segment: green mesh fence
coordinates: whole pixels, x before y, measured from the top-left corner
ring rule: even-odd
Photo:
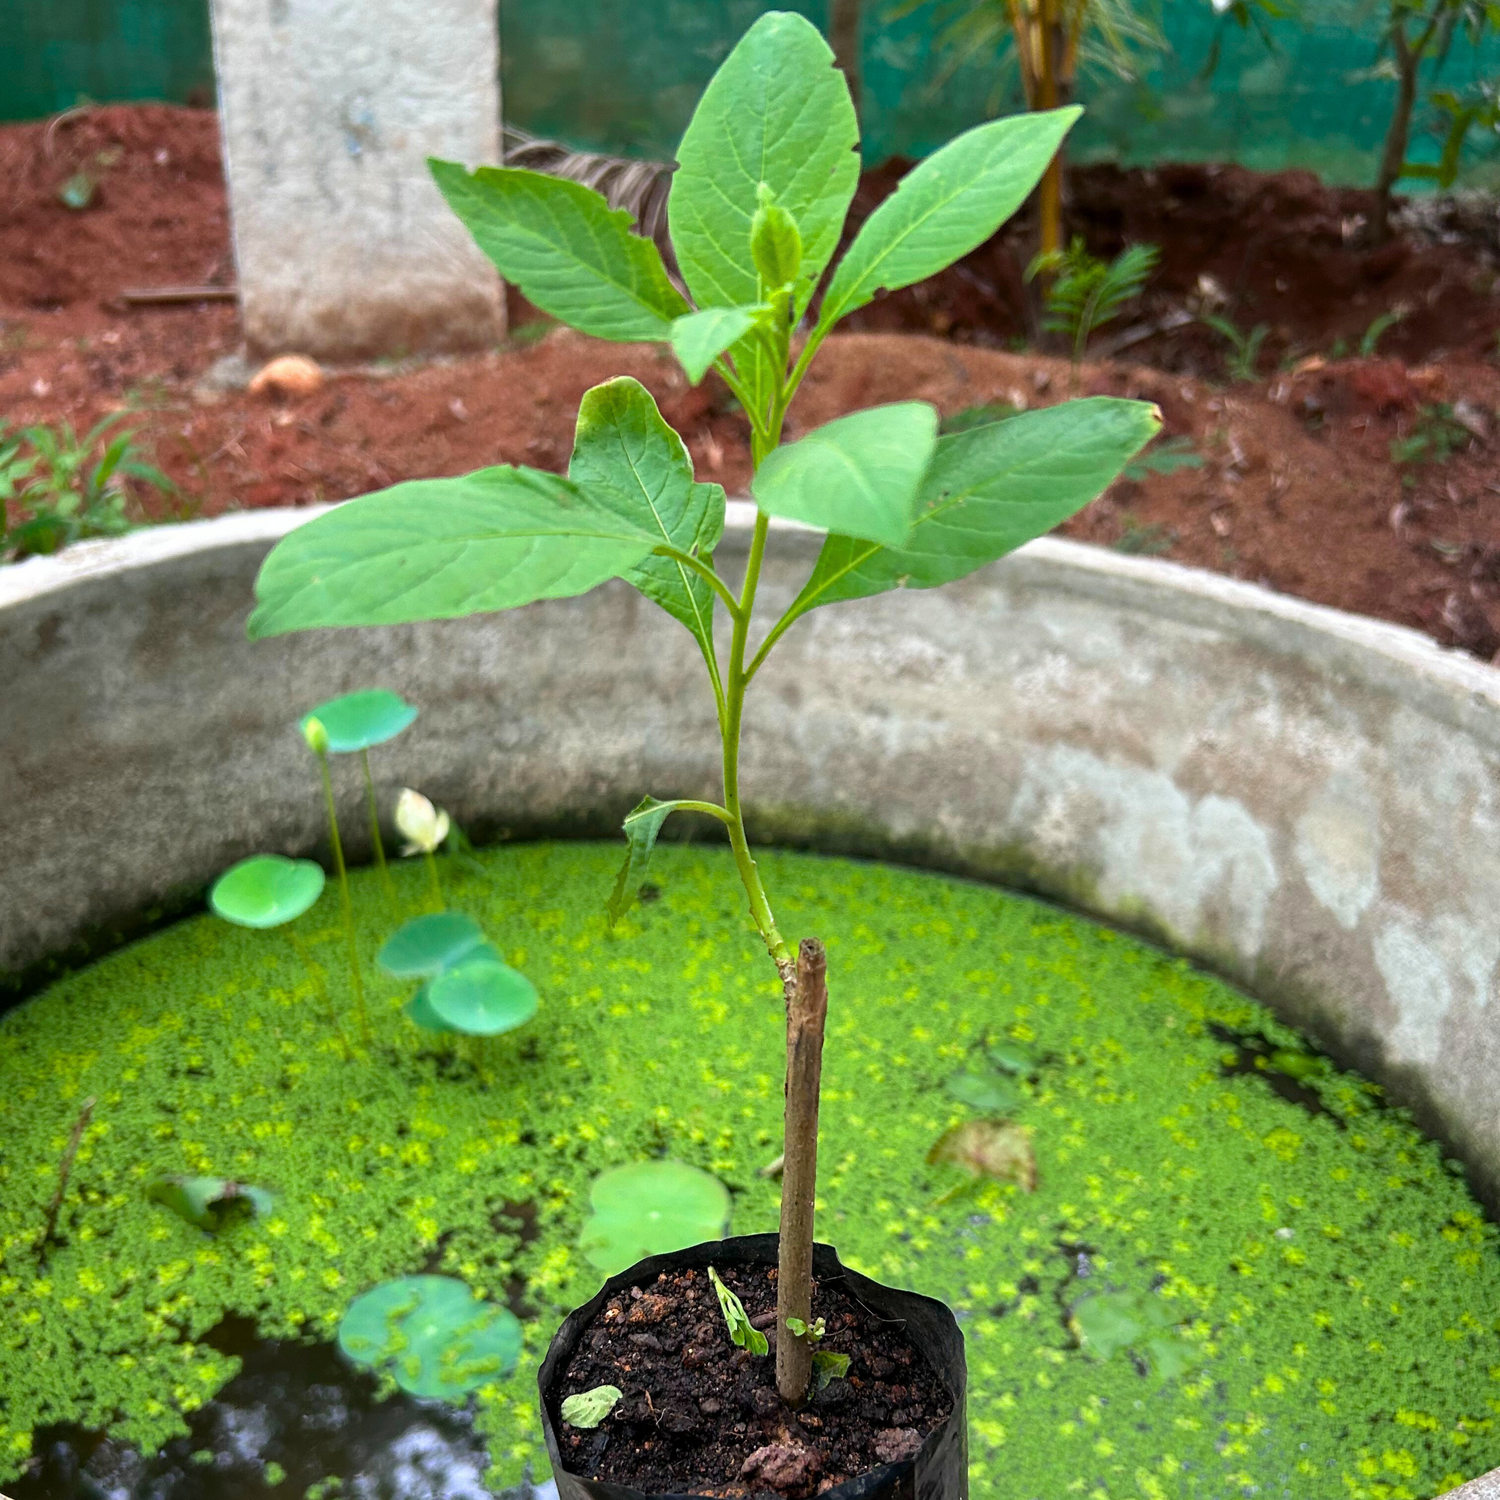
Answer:
[[[1207,0],[1161,0],[1171,52],[1138,82],[1092,77],[1082,90],[1090,111],[1073,142],[1079,157],[1143,164],[1167,160],[1227,160],[1262,169],[1309,167],[1334,182],[1368,183],[1388,117],[1394,84],[1372,74],[1382,10],[1381,0],[1305,0],[1301,16],[1271,23],[1273,46],[1215,16]],[[511,122],[580,147],[669,158],[702,86],[739,34],[769,5],[750,0],[500,0],[506,113]],[[36,118],[80,101],[158,98],[206,101],[211,97],[212,65],[206,0],[0,0],[0,27],[8,64],[0,74],[0,119]],[[1018,106],[1014,83],[986,61],[951,70],[934,48],[930,10],[892,21],[884,0],[866,0],[863,64],[866,96],[865,154],[872,163],[894,153],[919,155],[975,121]],[[1500,38],[1478,51],[1460,42],[1444,67],[1443,80],[1454,85],[1500,74]],[[1468,154],[1465,181],[1500,186],[1500,154],[1482,145]],[[1439,143],[1420,109],[1412,155],[1435,161]],[[780,0],[823,25],[828,0]],[[1217,36],[1221,44],[1217,69],[1204,73]]]

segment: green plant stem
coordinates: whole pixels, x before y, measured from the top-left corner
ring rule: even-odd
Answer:
[[[367,1047],[373,1044],[363,984],[359,966],[352,900],[338,823],[327,752],[317,754],[328,817],[335,866],[340,885],[342,909],[351,979],[355,994],[362,1036]]]
[[[346,1061],[353,1061],[353,1053],[339,1020],[336,1007],[324,981],[321,969],[304,943],[288,927],[286,931],[289,941],[304,963],[327,1010],[329,1020],[338,1039]]]
[[[397,902],[394,886],[389,870],[380,830],[378,807],[371,774],[367,750],[361,750],[360,757],[367,802],[372,842],[383,888],[389,904],[394,908]]]
[[[433,910],[441,912],[444,908],[444,902],[434,853],[431,849],[424,851],[431,889],[431,893],[434,905]]]

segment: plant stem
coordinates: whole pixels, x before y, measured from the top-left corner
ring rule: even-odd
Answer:
[[[96,1097],[90,1096],[84,1102],[60,1162],[57,1187],[47,1209],[44,1233],[37,1247],[39,1260],[45,1257],[47,1246],[54,1236],[69,1177],[84,1134],[96,1104]]]
[[[1408,39],[1405,20],[1401,19],[1393,24],[1391,38],[1399,78],[1396,106],[1388,128],[1375,190],[1375,200],[1370,234],[1375,243],[1382,244],[1391,238],[1389,220],[1392,192],[1405,167],[1420,65],[1433,36],[1436,24],[1435,20],[1421,33],[1414,44]]]
[[[353,1061],[353,1052],[343,1032],[335,1005],[324,981],[322,970],[304,943],[288,927],[287,934],[289,941],[304,963],[327,1009],[328,1017],[340,1043],[346,1063]]]
[[[395,889],[389,870],[381,836],[377,801],[370,769],[367,750],[361,750],[360,757],[367,802],[373,848],[387,900],[393,910],[397,904]]]
[[[444,909],[444,902],[435,857],[433,851],[425,850],[425,857],[430,883],[434,910],[440,912]]]
[[[342,909],[351,979],[355,994],[362,1036],[367,1047],[373,1044],[359,963],[351,894],[339,829],[327,753],[318,753],[318,758],[328,817],[335,867],[340,885]]]
[[[807,1338],[793,1336],[787,1326],[789,1317],[811,1324],[811,1288],[821,1063],[827,1010],[826,952],[817,939],[804,939],[799,946],[794,987],[787,1013],[787,1054],[783,1170],[778,1258],[776,1372],[778,1392],[787,1404],[800,1405],[806,1394],[811,1374],[812,1346]]]
[[[1044,111],[1056,108],[1059,101],[1058,80],[1057,34],[1059,27],[1056,12],[1057,0],[1039,0],[1037,20],[1039,31],[1039,67],[1037,108]],[[1040,185],[1040,252],[1046,254],[1060,250],[1062,243],[1062,158],[1060,148],[1049,165]]]

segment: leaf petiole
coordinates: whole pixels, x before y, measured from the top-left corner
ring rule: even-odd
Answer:
[[[668,544],[664,544],[654,548],[654,554],[668,558],[692,570],[705,580],[724,603],[733,618],[738,618],[742,605],[729,588],[712,567],[696,556]]]

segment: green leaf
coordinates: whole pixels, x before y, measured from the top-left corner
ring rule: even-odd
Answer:
[[[718,542],[724,527],[725,498],[722,486],[695,483],[691,459],[680,437],[661,416],[651,394],[633,378],[620,377],[586,391],[579,410],[570,477],[596,503],[607,507],[630,525],[683,552],[708,558]],[[649,556],[623,572],[624,578],[691,631],[706,654],[712,658],[714,593],[710,584],[692,569],[669,557]]]
[[[452,1029],[431,1008],[428,998],[428,984],[423,984],[404,1007],[405,1013],[412,1022],[420,1028],[435,1033],[449,1033]]]
[[[851,1361],[851,1356],[828,1350],[814,1351],[812,1358],[812,1394],[820,1393],[832,1380],[846,1377]]]
[[[613,1385],[601,1385],[590,1390],[565,1397],[561,1403],[561,1416],[564,1423],[577,1429],[590,1430],[598,1427],[623,1397],[623,1392]]]
[[[327,734],[327,748],[330,753],[353,753],[366,750],[396,737],[416,719],[418,710],[392,691],[373,689],[343,695],[315,707],[298,722],[304,733],[308,719],[317,718]]]
[[[310,860],[292,860],[282,855],[257,855],[238,862],[217,879],[209,894],[209,905],[217,915],[233,924],[254,929],[273,929],[302,915],[317,901],[324,887],[325,875],[321,867]]]
[[[682,316],[674,321],[671,331],[671,342],[678,359],[693,386],[699,383],[717,358],[755,327],[759,310],[755,307],[715,307]]]
[[[731,1342],[755,1356],[765,1356],[769,1350],[769,1343],[764,1333],[752,1326],[742,1302],[722,1281],[713,1267],[708,1266],[708,1275],[716,1293],[728,1330]]]
[[[627,840],[627,854],[607,903],[609,926],[615,926],[634,903],[647,872],[656,840],[667,816],[683,804],[677,801],[661,802],[647,795],[626,818],[622,826]]]
[[[1086,1353],[1106,1362],[1135,1343],[1150,1331],[1134,1293],[1106,1293],[1083,1298],[1072,1310],[1072,1323],[1080,1345]]]
[[[613,1275],[645,1257],[724,1237],[730,1213],[730,1196],[722,1181],[696,1168],[667,1159],[632,1163],[604,1172],[594,1182],[590,1195],[592,1215],[580,1233],[579,1246],[586,1258],[605,1275]]]
[[[503,276],[516,284],[535,306],[577,329],[597,337],[621,341],[658,341],[668,339],[671,322],[689,308],[668,278],[655,243],[631,232],[631,215],[625,210],[611,210],[601,194],[580,184],[525,169],[482,167],[470,174],[460,164],[429,159],[430,171],[447,201]]]
[[[752,220],[750,238],[751,254],[761,286],[768,292],[775,292],[794,283],[801,268],[802,250],[800,231],[795,218],[783,207],[775,202],[768,184],[762,183],[758,187],[759,205]]]
[[[446,969],[425,986],[427,1009],[450,1029],[467,1035],[492,1036],[513,1030],[529,1021],[540,1007],[536,989],[525,975],[504,963],[483,959]]]
[[[893,546],[904,544],[912,527],[919,488],[937,441],[937,412],[925,403],[909,402],[874,408],[832,421],[794,443],[775,450],[763,462],[750,487],[758,505],[766,514],[797,520],[819,528]]]
[[[1035,1058],[1028,1050],[1013,1042],[1007,1041],[990,1043],[986,1050],[986,1055],[993,1064],[1008,1074],[1023,1075],[1030,1073],[1036,1066]]]
[[[794,217],[803,247],[795,308],[799,316],[834,250],[859,177],[858,125],[848,88],[831,51],[815,27],[800,15],[773,11],[761,16],[725,60],[704,92],[680,144],[668,207],[672,240],[684,279],[699,307],[742,306],[760,300],[758,278],[750,247],[751,222],[761,202],[760,184],[765,183],[772,201]]]
[[[1089,398],[1023,414],[940,438],[917,500],[911,536],[901,548],[882,548],[846,535],[830,535],[793,610],[798,615],[823,604],[872,595],[898,587],[931,588],[959,579],[1048,531],[1103,492],[1129,459],[1159,431],[1160,416],[1151,404],[1112,398]]]
[[[165,1206],[187,1222],[201,1229],[212,1232],[220,1227],[223,1220],[223,1205],[244,1202],[254,1216],[268,1216],[273,1208],[273,1196],[264,1189],[219,1177],[171,1175],[156,1179],[147,1186],[147,1198]]]
[[[476,1299],[467,1285],[453,1277],[417,1275],[384,1282],[357,1298],[346,1311],[338,1329],[338,1346],[351,1361],[390,1375],[403,1390],[414,1396],[460,1402],[469,1393],[512,1373],[521,1352],[524,1337],[519,1321],[509,1309]]]
[[[948,1092],[963,1103],[992,1115],[1005,1116],[1013,1112],[1021,1102],[1020,1092],[1010,1080],[1001,1075],[993,1073],[975,1073],[966,1071],[955,1074],[948,1078],[945,1085]]]
[[[638,564],[660,540],[559,476],[504,465],[455,478],[409,482],[347,502],[289,533],[269,554],[256,581],[257,606],[247,628],[252,639],[325,626],[379,625],[448,618],[582,593]]]
[[[470,955],[484,942],[483,931],[473,919],[459,912],[445,911],[426,914],[408,920],[384,944],[377,956],[377,962],[389,973],[398,978],[433,978]]]
[[[915,166],[867,220],[837,268],[823,302],[818,325],[825,328],[872,300],[880,290],[894,290],[930,277],[982,244],[1019,208],[1037,184],[1082,109],[1072,107],[999,119],[965,132]]]

